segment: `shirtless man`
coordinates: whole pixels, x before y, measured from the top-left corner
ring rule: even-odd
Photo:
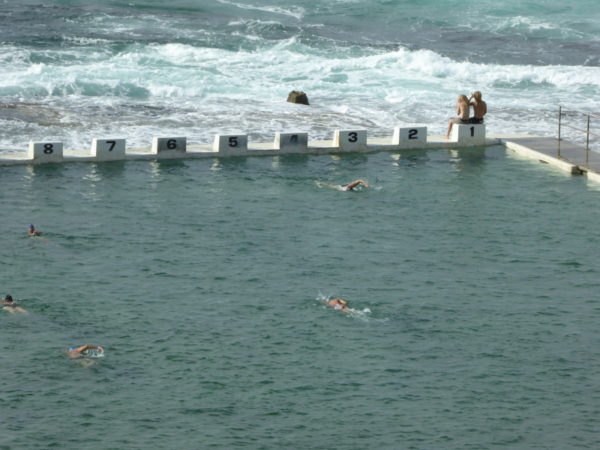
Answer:
[[[349,309],[347,305],[349,303],[345,300],[340,298],[334,298],[334,299],[327,301],[326,304],[337,310],[346,311],[350,310]]]
[[[462,94],[458,96],[457,107],[457,117],[449,119],[447,132],[446,139],[448,139],[450,135],[452,128],[453,124],[469,124],[469,111],[470,107],[469,100],[465,95]]]
[[[475,124],[482,124],[484,121],[484,117],[487,112],[487,107],[486,103],[482,99],[482,95],[480,91],[476,91],[471,94],[470,99],[474,100],[469,105],[473,107],[474,112],[474,116],[469,119],[469,122]]]

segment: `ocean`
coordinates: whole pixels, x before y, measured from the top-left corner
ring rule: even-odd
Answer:
[[[0,449],[538,449],[600,448],[600,322],[597,224],[600,220],[598,186],[550,167],[519,158],[501,146],[320,156],[293,155],[192,160],[57,164],[3,167],[0,173],[0,296],[10,294],[29,314],[0,312]],[[148,147],[153,136],[187,136],[189,143],[209,143],[217,133],[244,132],[254,141],[271,141],[277,131],[307,131],[311,139],[330,139],[335,128],[364,128],[372,135],[390,134],[395,125],[425,123],[432,134],[443,134],[458,94],[480,90],[489,106],[487,132],[555,135],[557,104],[595,113],[600,89],[600,4],[592,0],[558,1],[306,1],[291,5],[270,1],[5,1],[0,4],[0,153],[24,152],[30,140],[62,140],[67,149],[89,148],[92,138],[123,137],[133,147]],[[90,361],[68,358],[67,347],[85,344],[103,345],[106,356]],[[351,193],[327,187],[362,178],[372,187]],[[291,90],[305,90],[312,105],[294,105],[284,101]],[[335,311],[324,303],[335,296],[349,300],[350,312]],[[30,222],[44,233],[37,238],[25,235]]]
[[[600,88],[600,5],[596,0],[556,1],[427,0],[423,1],[357,0],[305,1],[290,5],[275,1],[183,0],[169,1],[78,1],[4,0],[0,5],[0,103],[0,152],[25,151],[30,140],[63,140],[66,149],[89,149],[93,138],[126,138],[131,147],[149,147],[153,136],[187,136],[190,143],[208,143],[218,133],[248,133],[251,141],[270,142],[277,131],[308,131],[310,139],[331,139],[335,129],[366,129],[372,135],[388,135],[396,125],[425,124],[431,134],[443,135],[448,118],[454,115],[457,94],[480,90],[489,107],[488,133],[530,133],[545,136],[556,135],[557,106],[597,113]],[[287,94],[296,89],[307,93],[311,108],[286,103]]]

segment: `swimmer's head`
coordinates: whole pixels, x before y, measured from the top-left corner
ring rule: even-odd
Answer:
[[[6,295],[5,297],[5,301],[12,302],[13,300],[12,296],[10,295]]]
[[[29,224],[28,227],[30,230],[34,230],[35,228],[33,224]]]
[[[79,347],[77,346],[71,346],[67,348],[69,349],[67,350],[71,351],[75,350]]]

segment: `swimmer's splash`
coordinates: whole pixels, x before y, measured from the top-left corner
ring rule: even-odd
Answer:
[[[343,308],[339,307],[333,306],[333,308],[346,314],[349,316],[363,320],[369,320],[368,316],[371,312],[370,308],[365,308],[361,310],[353,308],[347,306],[347,301]],[[326,296],[322,293],[320,291],[318,295],[315,299],[326,306],[332,306],[331,303],[334,299],[330,296]]]

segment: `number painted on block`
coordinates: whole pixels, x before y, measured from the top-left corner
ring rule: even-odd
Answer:
[[[168,149],[172,150],[177,148],[177,140],[175,139],[169,139],[166,144],[167,149]]]
[[[416,129],[410,129],[408,132],[408,139],[418,139],[418,130]]]
[[[297,144],[298,142],[298,135],[292,135],[291,137],[290,135],[290,140],[288,141],[292,144]]]
[[[470,129],[470,136],[473,137],[474,137],[474,126],[471,126]]]
[[[54,150],[53,145],[54,144],[48,143],[46,144],[44,144],[43,154],[52,154]]]
[[[357,142],[358,138],[358,136],[356,132],[351,132],[347,135],[349,136],[348,139],[349,142]]]
[[[116,144],[116,141],[112,140],[109,140],[105,142],[110,145],[109,149],[107,150],[110,152],[113,150]]]
[[[238,145],[238,137],[236,136],[231,136],[233,137],[229,137],[229,147],[237,147]]]

